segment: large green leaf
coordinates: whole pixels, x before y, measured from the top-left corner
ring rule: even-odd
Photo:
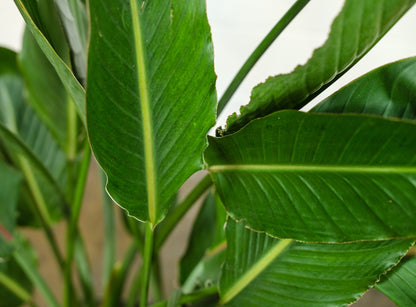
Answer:
[[[409,259],[405,259],[400,263],[390,272],[382,278],[380,283],[376,285],[376,289],[382,292],[386,295],[399,306],[412,306],[416,305],[416,258],[414,257]]]
[[[42,4],[54,3],[49,0],[38,1],[26,0],[14,0],[28,27],[39,46],[42,50],[49,61],[55,69],[65,88],[75,103],[78,113],[82,121],[85,122],[85,91],[74,75],[70,67],[68,66],[66,56],[61,54],[57,45],[53,43],[50,33],[50,31],[57,30],[61,31],[62,29],[58,26],[52,27],[45,21],[50,19],[43,17],[47,14],[41,14],[43,8]],[[48,14],[49,18],[52,14]],[[51,6],[45,5],[47,7]]]
[[[290,238],[311,242],[341,242],[393,238],[416,237],[416,226],[413,222],[416,214],[414,199],[416,195],[416,124],[384,119],[375,116],[308,114],[295,111],[282,111],[254,121],[237,133],[221,138],[210,138],[205,157],[218,192],[228,212],[233,218],[246,220],[249,227],[282,238]]]
[[[411,58],[386,65],[371,72],[354,81],[320,103],[310,111],[315,112],[350,113],[360,113],[373,114],[387,117],[391,117],[416,120],[416,58]]]
[[[299,66],[291,73],[269,78],[266,82],[259,85],[253,89],[250,102],[247,106],[241,108],[239,117],[235,114],[227,120],[227,133],[236,131],[253,119],[264,116],[273,112],[284,109],[299,109],[336,80],[364,56],[416,1],[414,0],[346,0],[343,9],[334,21],[328,39],[324,45],[315,51],[312,57],[305,65]]]
[[[170,200],[185,180],[197,170],[202,168],[202,152],[206,146],[206,133],[214,123],[216,98],[211,37],[205,10],[205,1],[166,0],[148,1],[137,0],[104,2],[99,0],[91,0],[90,4],[91,34],[88,58],[87,122],[90,140],[95,156],[108,176],[107,190],[114,200],[139,220],[147,220],[156,225],[165,215]]]
[[[397,263],[412,244],[411,240],[401,240],[366,242],[359,242],[343,244],[312,244],[296,242],[291,240],[280,240],[270,237],[265,234],[252,231],[246,228],[244,222],[237,223],[231,219],[227,222],[227,257],[223,269],[223,273],[220,283],[221,302],[229,306],[345,306],[359,298],[363,293],[377,282],[381,275]]]

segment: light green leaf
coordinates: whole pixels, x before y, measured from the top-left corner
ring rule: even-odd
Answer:
[[[218,279],[218,273],[224,258],[225,253],[214,260],[211,259],[225,249],[225,237],[224,226],[226,218],[226,213],[220,201],[218,196],[214,196],[211,191],[205,199],[203,204],[194,223],[186,252],[182,258],[180,264],[180,281],[184,293],[190,292],[197,286],[204,287],[206,282],[214,285]]]
[[[409,259],[405,259],[394,268],[384,277],[382,279],[380,283],[376,285],[376,289],[382,292],[390,298],[394,302],[399,306],[403,306],[403,307],[416,305],[416,258],[414,257]]]
[[[210,138],[205,158],[218,192],[228,212],[234,219],[247,221],[249,227],[278,237],[310,242],[346,242],[350,241],[416,237],[415,211],[416,183],[416,125],[410,122],[388,120],[373,116],[310,114],[293,111],[282,111],[254,121],[237,133],[221,138]]]
[[[242,306],[249,307],[254,306],[345,306],[359,298],[366,290],[373,286],[383,273],[396,264],[412,244],[411,240],[400,240],[369,242],[360,242],[344,244],[312,244],[296,242],[291,240],[280,240],[270,237],[265,234],[252,231],[246,228],[244,222],[237,223],[230,218],[226,227],[227,238],[227,256],[220,283],[220,289],[221,303],[227,306]]]
[[[166,0],[150,1],[132,0],[127,2],[120,0],[108,2],[94,0],[90,2],[91,36],[88,58],[87,120],[90,140],[95,156],[108,176],[107,190],[114,200],[136,218],[143,221],[148,220],[155,226],[164,217],[171,199],[182,184],[192,173],[202,168],[202,153],[206,145],[206,134],[215,121],[215,109],[216,99],[212,44],[205,9],[205,1]]]
[[[235,132],[252,120],[283,109],[299,109],[310,101],[334,82],[365,55],[401,17],[415,2],[415,0],[346,0],[343,9],[334,21],[328,39],[324,45],[315,51],[312,57],[305,65],[299,66],[291,73],[272,77],[253,89],[249,105],[240,108],[241,116],[233,115],[227,120],[227,133]]]
[[[385,117],[390,117],[415,120],[416,116],[416,58],[411,58],[386,65],[367,74],[354,81],[314,107],[311,112],[351,113],[375,114]]]
[[[74,75],[67,63],[65,58],[61,58],[56,46],[52,45],[52,42],[48,40],[48,35],[41,17],[40,10],[37,1],[27,0],[14,0],[28,27],[39,46],[42,50],[49,61],[55,69],[65,88],[72,98],[81,119],[85,124],[85,91]]]

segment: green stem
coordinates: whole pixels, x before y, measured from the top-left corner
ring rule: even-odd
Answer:
[[[38,306],[31,300],[31,295],[27,290],[20,286],[17,282],[1,272],[0,273],[0,283],[17,297],[24,302],[28,304],[33,307],[34,307]]]
[[[218,289],[216,285],[212,287],[206,288],[192,292],[192,293],[182,295],[179,301],[180,305],[188,303],[195,302],[210,296],[219,294],[218,293]],[[168,301],[164,300],[166,301],[159,302],[150,306],[151,307],[163,307],[168,306]]]
[[[148,295],[149,283],[149,279],[152,261],[153,256],[154,238],[154,232],[153,227],[151,222],[146,222],[145,245],[143,257],[142,272],[141,292],[140,299],[140,306],[143,307],[147,306]]]
[[[33,263],[33,261],[30,261],[30,257],[21,245],[14,254],[14,258],[25,273],[29,279],[37,288],[39,292],[44,298],[47,303],[50,307],[60,307],[58,302],[54,296],[52,292],[45,281],[36,269],[36,267]]]
[[[102,306],[105,307],[111,307],[119,305],[121,296],[128,273],[134,261],[135,257],[137,253],[137,247],[135,242],[133,242],[126,253],[121,264],[122,265],[115,265],[113,271],[109,280],[106,288],[105,295]]]
[[[99,173],[101,182],[101,189],[102,201],[104,217],[104,230],[105,240],[104,244],[103,267],[103,286],[107,285],[110,278],[111,274],[115,261],[115,251],[116,247],[115,240],[115,235],[116,233],[115,228],[114,207],[111,199],[108,195],[105,190],[106,181],[106,177],[103,171],[99,169]]]
[[[66,262],[64,274],[64,306],[69,307],[74,305],[73,298],[74,300],[74,295],[73,291],[74,289],[72,281],[72,266],[76,241],[79,234],[78,229],[78,224],[85,187],[88,173],[89,165],[91,158],[91,154],[88,143],[85,144],[84,156],[81,165],[80,171],[78,176],[79,180],[76,184],[71,213],[66,235]]]
[[[76,243],[74,254],[75,259],[81,287],[84,294],[85,301],[87,305],[92,307],[96,306],[93,283],[92,278],[91,268],[89,263],[85,248],[85,245],[80,235],[76,237]]]
[[[271,30],[263,40],[249,57],[240,69],[228,87],[219,101],[218,106],[218,116],[222,112],[229,101],[242,82],[250,71],[260,58],[271,45],[283,31],[308,3],[311,0],[297,0],[293,5]]]
[[[169,215],[165,219],[161,224],[157,231],[155,242],[155,250],[158,251],[172,231],[181,219],[185,214],[192,206],[212,184],[212,181],[210,175],[207,175],[201,179],[201,180],[195,187],[187,196],[182,203],[175,207]]]

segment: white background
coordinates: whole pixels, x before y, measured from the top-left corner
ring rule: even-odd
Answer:
[[[222,94],[228,84],[249,55],[277,21],[295,1],[291,0],[207,0],[208,15],[212,30],[214,44],[218,95]],[[296,65],[305,63],[311,55],[313,50],[323,44],[327,37],[332,20],[342,7],[343,0],[315,0],[310,2],[301,13],[271,47],[251,72],[231,101],[216,125],[223,125],[227,115],[238,110],[240,105],[248,104],[252,87],[265,80],[268,76],[289,72],[294,69]],[[360,63],[340,79],[337,86],[332,88],[314,101],[318,101],[341,86],[370,70],[389,62],[416,55],[416,40],[413,32],[416,27],[416,7],[414,7],[378,44]],[[0,45],[19,51],[24,24],[12,0],[0,0]]]

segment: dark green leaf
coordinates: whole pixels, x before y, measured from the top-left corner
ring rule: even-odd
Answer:
[[[265,234],[252,231],[246,228],[244,222],[237,223],[231,219],[227,222],[227,258],[223,268],[223,273],[220,283],[220,290],[221,302],[229,306],[265,306],[345,306],[357,299],[379,279],[380,275],[397,263],[413,242],[409,240],[400,240],[369,242],[360,242],[344,244],[310,244],[297,242],[290,240],[280,240],[270,237]]]
[[[85,93],[83,88],[74,75],[70,68],[67,64],[65,56],[62,58],[58,48],[52,41],[49,31],[58,29],[61,30],[60,26],[50,26],[45,20],[49,20],[48,18],[42,17],[48,14],[42,14],[43,8],[37,1],[27,0],[15,0],[15,2],[33,36],[41,49],[49,61],[55,69],[65,88],[71,97],[77,109],[77,111],[82,121],[85,122]],[[45,7],[52,8],[47,4],[52,2],[49,0],[45,0],[40,3],[46,2]]]
[[[13,239],[13,233],[14,233],[17,215],[17,203],[19,187],[22,179],[18,171],[11,168],[0,159],[0,182],[2,183],[0,186],[0,264],[5,260],[3,259],[10,255],[13,249],[11,242]]]
[[[187,278],[207,253],[209,253],[219,245],[225,242],[225,238],[224,227],[226,215],[221,203],[217,202],[215,198],[219,198],[210,193],[209,192],[202,206],[194,223],[186,252],[182,258],[180,264],[180,283],[184,284]],[[199,282],[203,285],[203,280]]]
[[[403,307],[416,305],[416,258],[413,257],[409,259],[405,259],[394,268],[386,275],[376,287],[380,291],[386,295],[399,306],[403,306]]]
[[[315,112],[348,113],[359,113],[379,115],[386,117],[390,117],[416,120],[416,58],[411,58],[386,65],[371,72],[354,81],[317,105],[310,111]]]
[[[62,214],[63,207],[66,203],[65,198],[62,192],[66,184],[66,157],[55,142],[47,129],[28,105],[24,102],[22,80],[17,69],[16,60],[16,54],[6,49],[0,49],[0,67],[6,67],[0,75],[0,143],[8,159],[18,168],[22,171],[27,185],[36,201],[44,203],[53,219],[59,218]]]
[[[87,13],[85,4],[79,0],[56,0],[56,5],[59,11],[62,22],[68,41],[71,51],[74,63],[74,70],[76,71],[76,75],[83,85],[85,84],[86,78],[87,62],[86,55],[87,51],[88,29]]]
[[[247,106],[241,107],[240,116],[234,115],[227,120],[227,132],[231,133],[238,130],[254,118],[258,118],[282,109],[298,109],[305,105],[336,80],[364,56],[416,1],[412,0],[347,0],[341,12],[333,23],[329,37],[325,44],[314,52],[313,56],[305,65],[297,67],[292,73],[269,78],[265,83],[259,85],[253,89],[250,102]]]
[[[193,173],[202,168],[202,152],[206,146],[206,133],[214,123],[216,98],[211,37],[205,10],[205,1],[166,0],[150,1],[132,0],[128,2],[122,0],[107,2],[94,0],[90,2],[91,36],[88,58],[87,120],[90,140],[95,156],[108,176],[107,190],[116,202],[139,220],[149,220],[155,226],[166,214],[170,200],[185,180]]]
[[[210,138],[205,157],[218,192],[229,214],[236,220],[244,219],[252,229],[259,230],[280,238],[289,238],[310,242],[345,242],[349,241],[416,237],[416,226],[413,222],[416,217],[415,199],[416,195],[416,125],[412,123],[388,120],[373,116],[310,114],[293,111],[282,111],[254,121],[237,133],[221,138]]]
[[[55,70],[45,56],[30,32],[27,29],[24,34],[22,50],[19,56],[20,60],[20,65],[25,85],[25,96],[27,100],[34,109],[39,117],[46,125],[60,145],[62,149],[66,150],[67,144],[67,102],[68,98],[65,89],[57,75]]]

